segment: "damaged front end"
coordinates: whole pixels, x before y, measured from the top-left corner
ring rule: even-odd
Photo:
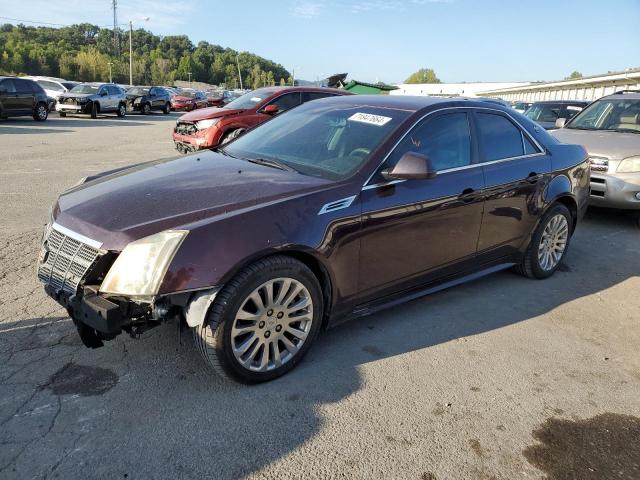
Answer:
[[[131,243],[120,253],[103,250],[101,243],[76,233],[56,223],[47,226],[43,237],[38,267],[38,276],[48,294],[66,309],[72,319],[85,346],[92,348],[98,348],[124,331],[134,337],[171,319],[181,320],[190,315],[192,324],[196,309],[188,316],[187,311],[192,297],[201,298],[203,292],[188,292],[158,296],[157,292],[168,265],[187,232],[183,231],[166,231]],[[206,290],[211,302],[215,295],[215,290]],[[206,313],[198,311],[198,316],[202,322]]]

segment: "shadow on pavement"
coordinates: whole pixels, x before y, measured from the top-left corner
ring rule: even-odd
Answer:
[[[360,365],[493,330],[537,317],[573,300],[605,290],[640,273],[640,259],[636,249],[639,232],[620,212],[591,211],[584,223],[590,226],[588,236],[583,226],[576,233],[562,270],[544,282],[526,279],[509,272],[499,273],[335,328],[322,335],[305,360],[289,374],[270,383],[249,387],[224,381],[206,372],[189,336],[183,336],[180,344],[174,324],[157,328],[136,341],[124,336],[93,352],[73,343],[75,338],[72,322],[58,319],[44,327],[30,327],[44,321],[39,318],[0,325],[0,353],[20,355],[27,350],[55,352],[10,376],[0,390],[10,391],[12,382],[32,382],[43,403],[64,405],[38,420],[45,426],[36,432],[38,438],[9,462],[4,474],[20,472],[25,477],[49,472],[53,468],[60,478],[110,477],[171,478],[188,477],[239,478],[286,456],[295,464],[295,453],[323,428],[323,416],[318,410],[324,405],[342,401],[362,387]],[[31,427],[27,416],[15,415],[36,404],[26,403],[14,411],[0,397],[1,442],[19,442],[20,432]],[[103,377],[94,396],[81,396],[97,373]],[[615,239],[619,254],[602,255],[602,244]],[[55,467],[46,461],[39,449],[54,448]],[[55,354],[57,350],[71,349],[72,355]],[[60,438],[59,444],[50,445],[49,437]]]

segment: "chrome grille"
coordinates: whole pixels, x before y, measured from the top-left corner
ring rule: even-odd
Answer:
[[[590,159],[591,170],[597,172],[607,172],[609,167],[609,159],[602,157],[596,157],[592,156]]]
[[[81,281],[100,254],[99,250],[59,230],[54,225],[47,228],[43,241],[40,262],[38,268],[38,277],[41,282],[51,286],[57,291],[64,291],[75,295]]]

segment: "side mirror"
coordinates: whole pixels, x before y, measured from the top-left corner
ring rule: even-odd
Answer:
[[[416,152],[406,152],[399,160],[394,167],[380,171],[383,178],[388,181],[397,180],[420,179],[430,179],[436,177],[436,172],[432,165],[431,161],[429,157]]]
[[[263,113],[271,115],[273,115],[279,112],[279,107],[275,104],[269,104],[271,105],[267,105],[263,110]]]
[[[555,127],[558,128],[562,128],[565,126],[567,119],[565,118],[557,118],[555,122]]]

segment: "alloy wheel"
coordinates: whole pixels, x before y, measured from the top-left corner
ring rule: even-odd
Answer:
[[[541,268],[545,271],[549,271],[556,267],[560,261],[565,251],[569,235],[569,226],[566,217],[561,214],[557,214],[550,218],[543,231],[538,248],[538,260]]]
[[[37,108],[37,115],[40,120],[45,120],[47,117],[48,112],[47,111],[44,105],[39,105]]]
[[[313,319],[314,307],[309,290],[300,281],[290,278],[275,278],[262,284],[243,300],[233,322],[231,330],[231,342],[233,354],[238,362],[245,368],[252,371],[263,372],[274,370],[292,360],[300,350],[311,330]]]

